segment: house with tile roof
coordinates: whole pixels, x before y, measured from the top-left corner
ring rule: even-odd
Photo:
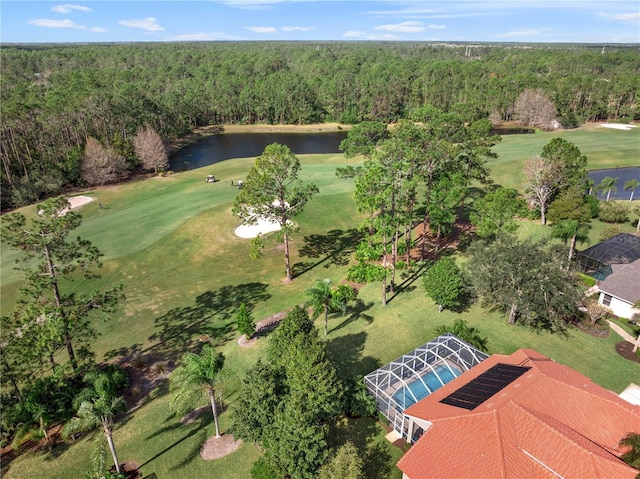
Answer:
[[[640,314],[640,310],[634,309],[633,304],[640,299],[640,258],[631,263],[627,264],[615,264],[611,265],[612,273],[603,280],[598,286],[600,293],[598,302],[611,310],[616,316],[628,319],[632,318],[634,314]]]
[[[640,407],[593,383],[589,378],[533,350],[521,349],[509,356],[493,355],[404,411],[409,423],[409,438],[418,438],[398,464],[404,479],[436,479],[565,478],[634,479],[640,472],[623,462],[620,457],[626,450],[619,443],[629,433],[640,433]]]

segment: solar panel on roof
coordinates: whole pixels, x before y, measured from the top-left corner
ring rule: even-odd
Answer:
[[[474,409],[525,373],[531,368],[501,363],[498,363],[440,401],[442,403],[470,410]]]

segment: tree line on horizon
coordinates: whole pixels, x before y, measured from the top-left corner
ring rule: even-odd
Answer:
[[[331,121],[352,124],[368,121],[394,122],[403,119],[420,120],[430,108],[458,116],[468,123],[488,117],[495,122],[517,120],[517,98],[527,89],[543,95],[550,101],[561,125],[568,128],[589,121],[631,121],[640,119],[636,96],[640,88],[640,57],[635,49],[622,47],[602,53],[599,49],[569,45],[517,48],[512,45],[478,45],[466,56],[464,45],[444,46],[427,43],[271,42],[208,42],[196,43],[2,46],[2,126],[0,130],[2,210],[24,205],[86,183],[81,170],[87,143],[92,139],[124,161],[129,171],[141,167],[134,143],[139,130],[150,127],[167,143],[204,125],[271,123],[300,124]]]

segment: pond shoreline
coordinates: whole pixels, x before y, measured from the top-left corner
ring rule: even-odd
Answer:
[[[353,126],[336,123],[317,123],[319,124],[291,125],[278,124],[276,125],[260,124],[240,125],[242,124],[213,125],[195,128],[192,132],[182,136],[170,142],[167,146],[167,152],[170,156],[183,148],[200,140],[207,137],[220,134],[248,133],[300,133],[302,134],[311,133],[339,132],[348,130]]]

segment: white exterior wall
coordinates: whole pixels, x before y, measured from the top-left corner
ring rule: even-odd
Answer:
[[[632,304],[628,302],[607,293],[601,290],[598,302],[602,305],[611,309],[614,314],[619,317],[629,319],[633,316],[633,314],[640,312],[632,308]],[[603,302],[605,294],[611,296],[611,301],[609,306],[606,306]]]

